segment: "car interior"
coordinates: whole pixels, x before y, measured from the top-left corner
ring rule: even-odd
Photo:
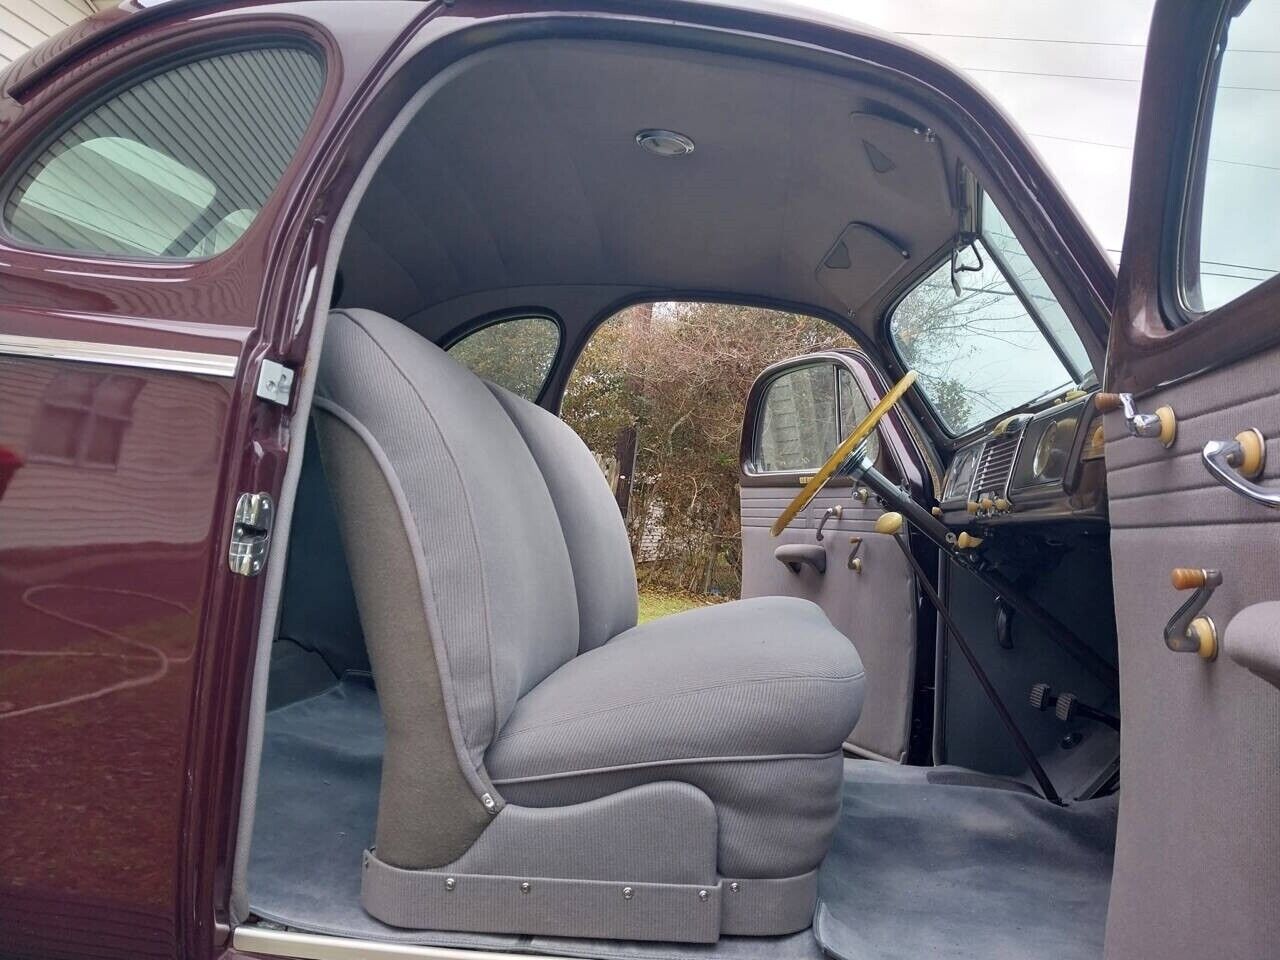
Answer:
[[[234,887],[238,922],[373,941],[591,957],[1101,957],[1107,917],[1120,789],[1117,652],[1099,385],[1107,317],[1059,276],[1021,197],[989,174],[959,127],[898,76],[851,66],[826,68],[673,35],[663,42],[559,36],[513,41],[464,57],[407,104],[346,232],[319,357],[273,638],[260,654]],[[762,370],[747,400],[740,455],[742,599],[637,624],[636,572],[618,504],[594,456],[555,412],[577,357],[599,325],[626,305],[684,299],[766,305],[823,319],[851,335],[859,346],[796,357]],[[472,370],[450,350],[477,332],[525,315],[553,319],[559,338],[541,381],[521,394]]]

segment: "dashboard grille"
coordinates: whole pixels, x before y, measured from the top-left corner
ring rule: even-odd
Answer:
[[[976,472],[972,489],[974,496],[985,494],[1005,495],[1018,446],[1019,434],[1013,434],[990,438],[984,447]]]

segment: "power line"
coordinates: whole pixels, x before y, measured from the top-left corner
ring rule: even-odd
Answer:
[[[1012,36],[999,36],[920,31],[895,31],[898,35],[907,36],[983,40],[1089,46],[1100,46],[1145,49],[1145,44],[1129,43],[1110,41],[1090,41]]]
[[[1272,275],[1280,271],[1275,268],[1240,264],[1231,262],[1217,261],[1202,258],[1201,263],[1209,265],[1234,269],[1252,270]],[[1115,248],[1103,248],[1107,253],[1123,254],[1122,250]],[[1203,275],[1222,276],[1233,276],[1228,274],[1216,273],[1201,271]],[[1253,277],[1241,277],[1241,279],[1264,279]]]
[[[901,31],[893,31],[902,36],[929,37],[955,39],[966,39],[1079,46],[1098,46],[1146,50],[1146,44],[1111,41],[1080,40],[1015,36],[1003,36],[917,31]],[[1228,52],[1235,53],[1262,54],[1280,54],[1280,50],[1241,48],[1230,47]]]
[[[984,68],[969,66],[960,66],[962,70],[974,73],[985,73],[1082,80],[1136,84],[1141,82],[1141,78],[1108,77],[1110,76],[1020,70],[997,68]],[[1250,92],[1269,92],[1280,93],[1280,88],[1260,87],[1219,84],[1216,90],[1230,90]]]
[[[1200,271],[1200,277],[1213,277],[1234,279],[1256,283],[1260,283],[1269,278],[1265,277],[1250,276],[1220,272],[1208,271]]]
[[[1133,146],[1072,137],[1031,132],[1027,135],[1036,138],[1047,139],[1122,150],[1132,151]],[[1255,163],[1251,162],[1210,157],[1208,162],[1268,170],[1280,171],[1280,166]]]
[[[983,68],[965,65],[960,68],[966,72],[987,73],[1069,79],[1102,81],[1109,82],[1140,83],[1140,79],[1083,74],[1073,74],[997,68]]]
[[[1200,262],[1216,266],[1238,269],[1251,270],[1272,274],[1277,272],[1276,268],[1255,266],[1226,262],[1203,259]]]

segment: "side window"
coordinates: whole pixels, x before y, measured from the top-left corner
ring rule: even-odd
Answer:
[[[1280,3],[1270,0],[1255,0],[1227,20],[1216,47],[1217,60],[1214,87],[1206,99],[1197,146],[1200,190],[1190,197],[1183,232],[1185,240],[1181,286],[1185,306],[1194,313],[1207,312],[1225,304],[1280,272],[1280,238],[1274,226],[1280,215],[1280,137],[1274,124],[1259,118],[1273,117],[1280,108]]]
[[[840,437],[841,441],[869,414],[870,408],[852,373],[844,367],[839,367],[837,373],[837,388],[839,400]],[[874,462],[879,457],[879,434],[877,429],[869,438],[868,454]]]
[[[821,465],[840,442],[836,393],[835,366],[828,362],[793,369],[780,375],[769,385],[762,401],[757,446],[757,468],[763,473],[815,469]]]
[[[317,54],[295,46],[260,47],[208,56],[165,70],[121,90],[66,127],[27,164],[8,190],[3,205],[3,227],[14,239],[37,246],[138,257],[191,259],[208,257],[223,251],[244,233],[276,186],[297,149],[323,86],[324,68]]]
[[[447,352],[478,375],[531,401],[536,400],[545,384],[560,345],[560,327],[555,321],[543,316],[530,316],[501,321],[481,328],[453,344]]]
[[[828,362],[820,362],[785,371],[770,383],[761,402],[756,448],[756,469],[762,473],[813,470],[821,466],[840,443],[870,410],[852,375],[847,369]],[[873,458],[878,455],[878,437],[873,434],[869,450]]]

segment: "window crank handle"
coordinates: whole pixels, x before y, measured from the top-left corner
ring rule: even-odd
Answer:
[[[1218,650],[1218,640],[1216,627],[1211,617],[1199,616],[1216,588],[1222,584],[1222,576],[1219,570],[1182,568],[1172,570],[1171,579],[1175,590],[1193,589],[1194,593],[1176,610],[1164,629],[1164,642],[1171,651],[1197,653],[1202,659],[1211,661],[1216,658]]]

